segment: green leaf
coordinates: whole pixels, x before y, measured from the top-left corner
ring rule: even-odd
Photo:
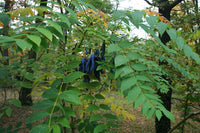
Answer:
[[[164,108],[161,109],[161,110],[164,114],[164,115],[175,123],[175,119],[173,114]]]
[[[122,80],[121,87],[121,91],[124,91],[133,86],[137,83],[137,80],[133,77],[128,77],[130,78],[124,79]]]
[[[151,103],[150,105],[149,101],[147,101],[143,104],[142,109],[142,113],[144,116],[151,107]]]
[[[125,57],[127,56],[121,55],[117,55],[115,58],[115,65],[116,67],[127,63],[129,60]]]
[[[30,123],[35,121],[40,120],[45,117],[49,115],[49,113],[44,111],[41,111],[37,112],[31,115],[26,121],[26,123]]]
[[[95,97],[95,98],[100,99],[105,99],[105,97],[104,96],[100,94],[96,94]]]
[[[147,70],[147,69],[146,65],[142,64],[133,64],[132,67],[137,71],[142,71]]]
[[[68,91],[64,91],[64,92],[60,94],[60,98],[65,100],[66,101],[73,104],[81,104],[80,100],[76,92],[72,90],[66,90]]]
[[[71,9],[70,8],[65,6],[64,8],[72,15],[74,19],[78,20],[77,17],[76,13]]]
[[[94,130],[94,133],[98,133],[103,132],[106,128],[107,127],[103,124],[100,124],[96,126]]]
[[[108,53],[116,52],[121,50],[121,49],[118,45],[114,44],[110,44],[112,45],[109,45],[107,49],[108,49]]]
[[[177,35],[176,30],[172,29],[168,29],[170,30],[167,30],[168,35],[170,36],[171,40],[175,42],[177,38]]]
[[[157,28],[159,32],[160,35],[162,36],[164,32],[165,32],[167,28],[167,24],[162,22],[158,22],[160,23],[157,23]]]
[[[25,82],[22,82],[21,86],[26,88],[31,89],[32,87],[32,83],[27,81],[28,82],[23,81]]]
[[[6,114],[9,118],[12,112],[12,109],[9,107],[8,107],[5,112],[6,112]]]
[[[134,60],[139,59],[137,60],[144,59],[143,56],[140,55],[140,54],[133,52],[129,52],[127,55],[127,56],[129,59],[130,60]]]
[[[156,91],[150,87],[145,85],[141,85],[140,87],[146,90],[154,93]]]
[[[148,110],[146,114],[146,117],[147,119],[154,116],[155,110],[155,108],[152,108]]]
[[[157,18],[159,17],[155,16],[150,15],[150,16],[146,18],[147,21],[151,28],[155,28],[154,27],[157,22]]]
[[[20,100],[16,99],[8,99],[12,102],[10,103],[17,107],[21,107],[21,103]]]
[[[177,44],[179,49],[182,50],[185,44],[183,38],[181,37],[177,37],[176,41],[176,45]]]
[[[102,116],[97,114],[96,115],[92,115],[90,118],[90,122],[100,120],[102,119]]]
[[[64,117],[59,119],[59,123],[64,127],[70,128],[70,126],[69,122],[67,118]]]
[[[133,24],[138,28],[139,28],[139,25],[142,21],[143,15],[144,17],[145,12],[141,11],[135,11],[131,13],[131,17],[130,20],[132,23]]]
[[[147,81],[151,82],[151,80],[144,75],[136,75],[136,79],[140,81]]]
[[[53,133],[61,133],[61,129],[60,129],[59,125],[55,124],[53,125],[51,125],[51,129],[53,130]]]
[[[128,93],[128,101],[130,102],[136,98],[141,92],[141,88],[140,88],[136,86],[132,88]]]
[[[30,50],[32,48],[32,44],[28,43],[27,41],[20,39],[15,39],[16,43],[23,51],[27,48]]]
[[[0,44],[11,42],[16,42],[14,41],[16,40],[11,37],[4,36],[0,36]]]
[[[84,75],[84,73],[77,71],[73,72],[72,72],[65,77],[63,79],[64,84],[65,83],[69,83],[76,80],[80,78]]]
[[[44,28],[36,28],[36,30],[37,30],[42,34],[48,39],[51,41],[52,41],[53,36],[51,32],[48,30]]]
[[[90,95],[88,95],[88,94],[84,96],[82,100],[85,100],[90,101],[94,100],[94,97]]]
[[[88,6],[86,4],[83,0],[79,0],[79,1],[88,11]]]
[[[32,129],[31,129],[30,133],[46,133],[48,130],[48,125],[46,124],[40,124],[38,125]]]
[[[117,116],[109,113],[107,113],[103,115],[105,118],[114,120],[117,119]]]
[[[110,107],[108,105],[104,104],[100,104],[99,108],[100,107],[102,109],[106,110],[110,110]]]
[[[139,106],[143,103],[144,103],[144,102],[146,99],[144,95],[142,94],[140,94],[136,99],[134,103],[134,108],[138,107]]]
[[[89,105],[86,109],[86,112],[89,113],[90,112],[99,110],[99,107],[93,104]]]
[[[9,23],[10,21],[11,20],[9,15],[5,13],[0,13],[0,22],[2,22],[5,28]]]
[[[130,48],[133,44],[133,42],[125,41],[121,41],[119,44],[120,47],[125,48]]]
[[[9,118],[12,112],[12,110],[9,106],[6,110],[6,114]]]
[[[38,46],[40,46],[41,40],[42,39],[38,36],[34,35],[27,35],[28,39],[29,39],[33,42]]]
[[[156,113],[155,113],[158,120],[159,122],[162,116],[162,114],[160,110],[156,110]]]
[[[122,70],[121,77],[127,76],[128,75],[134,72],[133,69],[128,66],[125,66]],[[118,69],[117,68],[117,70],[118,70]],[[116,70],[116,72],[117,72],[117,71]]]
[[[72,108],[70,107],[64,107],[64,109],[68,117],[73,116],[71,117],[76,117],[76,115]]]
[[[78,11],[81,11],[82,13],[83,10],[81,6],[79,6],[81,5],[76,2],[72,1],[71,3],[76,7],[80,10]]]
[[[0,120],[1,118],[4,114],[4,112],[3,112],[1,113],[0,114]]]
[[[114,11],[113,14],[113,19],[116,20],[124,16],[125,15],[125,11],[121,10],[116,10],[118,11]]]
[[[44,100],[42,101],[37,103],[32,106],[33,109],[46,109],[53,106],[54,102],[49,100]]]
[[[97,11],[96,7],[91,4],[87,3],[86,4],[87,6],[92,9],[93,9],[96,13]]]
[[[62,22],[66,23],[69,28],[70,26],[71,25],[69,20],[67,16],[60,13],[56,13],[60,18]]]
[[[189,58],[190,58],[193,52],[190,46],[186,45],[185,44],[183,48],[185,55]]]
[[[57,23],[53,21],[49,20],[46,21],[53,27],[62,35],[63,35],[63,32],[61,26]]]
[[[44,98],[53,98],[57,96],[58,92],[58,90],[54,88],[50,88],[50,89],[45,90],[42,96]]]

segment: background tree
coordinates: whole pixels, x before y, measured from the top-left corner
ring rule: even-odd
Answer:
[[[168,20],[170,21],[171,19],[170,15],[173,8],[183,0],[168,1],[170,0],[154,0],[151,2],[147,0],[145,0],[147,3],[153,6],[158,7],[159,11],[159,13],[163,16]],[[167,132],[166,133],[170,130],[171,125],[170,121],[167,117],[163,116],[159,122],[157,119],[157,117],[155,121],[156,131],[158,133],[163,132],[163,133]],[[162,100],[165,107],[170,111],[171,111],[171,102],[172,90],[173,89],[169,88],[169,91],[165,94],[161,92],[158,89],[158,93],[161,97],[161,101]],[[159,36],[161,40],[166,46],[166,43],[170,41],[170,37],[169,36],[165,31],[164,34]],[[164,63],[162,62],[160,62],[160,65],[164,65]],[[170,83],[172,81],[166,77],[164,78],[168,79]]]

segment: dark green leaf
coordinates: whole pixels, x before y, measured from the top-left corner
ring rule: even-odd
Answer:
[[[0,120],[1,118],[4,114],[4,112],[2,113],[0,113]]]
[[[106,110],[110,110],[110,107],[108,105],[104,104],[100,104],[99,108],[100,107],[102,109]]]
[[[44,100],[42,101],[37,103],[32,106],[33,109],[46,109],[53,106],[54,102],[49,100]]]
[[[98,115],[92,115],[90,119],[90,122],[100,120],[102,119],[102,116],[97,114]]]
[[[9,107],[8,107],[5,112],[6,112],[6,114],[9,118],[12,112],[12,109]]]
[[[46,124],[42,124],[38,125],[31,130],[30,133],[46,133],[48,130],[48,125]]]
[[[93,104],[89,105],[86,109],[86,112],[89,113],[90,112],[99,110],[99,107]]]
[[[53,130],[53,133],[61,133],[61,129],[60,129],[59,125],[53,124],[55,125],[51,125],[51,129]]]
[[[94,132],[95,133],[99,133],[105,130],[106,128],[107,127],[103,124],[99,124],[99,125],[95,127]]]
[[[67,118],[64,117],[59,119],[59,123],[64,127],[70,128],[70,124]]]
[[[105,99],[105,97],[104,96],[100,94],[96,94],[95,97],[95,98],[100,99]]]
[[[77,71],[76,72],[72,72],[65,77],[64,76],[63,82],[65,83],[69,83],[77,79],[81,78],[84,74],[84,73]]]
[[[118,116],[108,113],[104,114],[103,116],[108,119],[113,119],[113,120],[118,118],[116,117]]]
[[[58,92],[58,90],[54,88],[49,89],[45,90],[42,96],[44,98],[53,98],[57,96]]]
[[[81,104],[79,97],[78,97],[77,93],[72,90],[67,90],[69,91],[64,91],[64,92],[60,94],[60,98],[65,100],[67,102],[74,104]]]
[[[26,123],[30,123],[35,121],[40,120],[45,117],[49,115],[49,113],[48,112],[40,111],[41,112],[37,112],[31,115],[26,121]]]

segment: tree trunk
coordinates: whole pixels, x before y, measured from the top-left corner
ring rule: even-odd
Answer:
[[[31,106],[33,104],[32,97],[30,94],[32,92],[32,88],[28,88],[22,87],[20,90],[19,96],[19,100],[20,100],[23,106]],[[31,49],[32,50],[28,53],[29,59],[34,59],[35,62],[36,58],[36,52]],[[47,0],[41,0],[40,6],[47,6]],[[29,67],[27,67],[27,70],[28,72],[33,74],[35,72]],[[27,79],[24,79],[25,82],[31,82],[32,84],[32,81],[28,81]],[[36,22],[37,24],[37,19]],[[43,15],[42,17],[44,17]]]

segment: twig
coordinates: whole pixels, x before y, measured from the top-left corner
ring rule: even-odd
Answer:
[[[149,0],[143,0],[146,2],[150,5],[154,5],[148,1]]]
[[[184,0],[177,0],[175,1],[171,4],[170,5],[171,10],[173,8],[178,4]]]
[[[181,121],[175,126],[171,129],[170,129],[168,133],[171,133],[176,129],[183,123],[190,118],[197,115],[200,115],[200,110],[199,112],[190,114]]]

